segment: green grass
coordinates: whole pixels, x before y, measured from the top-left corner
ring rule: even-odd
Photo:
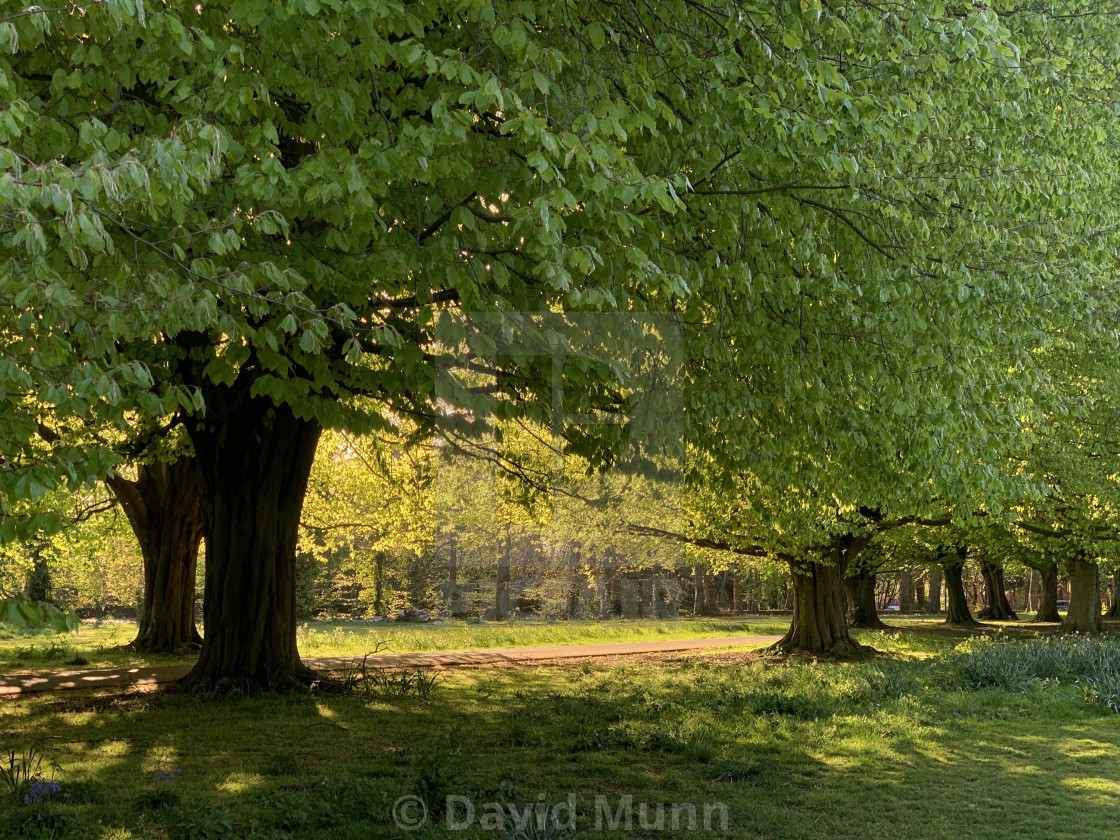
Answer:
[[[613,620],[606,621],[481,623],[445,620],[431,624],[375,623],[340,621],[302,621],[298,631],[299,650],[303,656],[361,656],[378,648],[396,653],[502,647],[663,640],[731,635],[767,635],[785,633],[789,618],[775,617],[685,619],[669,621]],[[77,667],[68,663],[81,655],[91,668],[120,668],[188,662],[192,657],[140,655],[124,646],[136,635],[133,622],[109,622],[94,626],[85,624],[77,634],[42,634],[0,640],[0,673],[57,671]]]
[[[575,666],[444,672],[426,702],[406,693],[213,700],[150,694],[46,697],[0,704],[0,740],[17,749],[41,742],[59,767],[49,773],[72,798],[40,807],[0,807],[0,836],[76,838],[370,838],[406,836],[392,824],[391,806],[402,795],[428,799],[435,821],[407,837],[508,838],[515,833],[479,830],[448,831],[441,824],[447,795],[467,797],[482,815],[482,803],[559,803],[574,794],[579,838],[691,837],[689,831],[643,830],[638,826],[638,803],[694,804],[726,806],[731,828],[696,836],[809,838],[1114,838],[1120,791],[1120,716],[1085,700],[1076,682],[1036,681],[1009,688],[974,688],[963,679],[962,662],[977,644],[927,632],[863,634],[862,638],[893,649],[891,656],[854,664],[776,663],[712,654],[620,665],[592,661]],[[630,830],[595,831],[596,795],[613,809],[632,795],[634,823]]]
[[[308,622],[301,625],[297,636],[301,653],[305,656],[333,656],[369,652],[380,641],[386,650],[396,653],[505,647],[651,641],[723,636],[780,634],[786,631],[789,621],[780,617],[741,618],[686,618],[669,621],[628,620],[554,622],[519,621],[506,623],[486,623],[451,621],[428,624],[328,622]]]
[[[165,664],[185,661],[182,657],[141,655],[125,647],[136,635],[136,626],[133,622],[112,620],[94,624],[83,624],[76,634],[46,632],[29,635],[0,638],[0,674],[31,671],[42,672],[88,668],[130,667]],[[77,657],[87,662],[83,665],[69,664]]]

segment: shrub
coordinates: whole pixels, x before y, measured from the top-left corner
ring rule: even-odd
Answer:
[[[1027,640],[977,639],[965,641],[947,661],[961,683],[972,688],[994,687],[1022,691],[1038,683],[1048,681],[1081,685],[1085,702],[1095,702],[1120,712],[1120,639],[1068,635]]]

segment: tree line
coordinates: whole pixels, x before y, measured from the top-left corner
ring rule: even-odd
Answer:
[[[774,560],[790,571],[793,622],[781,650],[852,655],[845,582],[885,539],[935,547],[952,599],[967,555],[1012,556],[1069,574],[1071,627],[1099,629],[1099,568],[1113,545],[1116,204],[1115,26],[1109,9],[1077,0],[1046,5],[840,2],[517,3],[498,0],[294,4],[282,8],[252,0],[147,8],[142,0],[107,0],[74,8],[28,8],[0,19],[0,242],[3,355],[0,359],[0,539],[27,542],[63,527],[58,505],[104,480],[123,509],[143,551],[147,612],[141,633],[197,642],[185,594],[204,545],[204,639],[184,688],[302,688],[314,679],[296,651],[297,552],[307,493],[324,432],[400,438],[405,459],[433,446],[456,447],[499,469],[520,489],[505,494],[530,509],[537,498],[588,496],[619,533],[689,550]],[[633,516],[619,503],[618,482],[644,480],[654,508]]]

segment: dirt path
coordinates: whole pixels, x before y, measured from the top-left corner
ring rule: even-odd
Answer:
[[[552,660],[685,651],[722,647],[762,646],[780,640],[780,635],[725,637],[644,642],[631,642],[503,648],[371,655],[366,661],[366,668],[460,667],[502,663],[521,663]],[[164,666],[56,672],[47,674],[19,674],[0,677],[0,698],[12,699],[34,693],[78,689],[95,689],[171,682],[185,675],[191,668],[190,664]],[[322,657],[304,659],[309,666],[319,671],[342,672],[361,664],[361,657]]]

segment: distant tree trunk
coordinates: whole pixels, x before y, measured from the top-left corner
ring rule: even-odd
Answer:
[[[1070,602],[1068,611],[1062,626],[1063,631],[1093,634],[1099,633],[1102,629],[1102,622],[1099,577],[1099,570],[1097,564],[1080,555],[1071,557],[1066,563],[1070,582]]]
[[[914,610],[914,596],[913,577],[910,569],[904,569],[900,572],[899,585],[899,610],[900,614],[911,614]]]
[[[507,620],[509,615],[509,598],[510,564],[512,548],[509,524],[505,530],[505,536],[503,549],[499,554],[496,579],[496,620],[501,621]]]
[[[956,549],[955,556],[947,555],[943,563],[943,571],[945,579],[948,606],[945,624],[953,626],[973,626],[977,624],[970,612],[965,594],[963,583],[963,573],[964,563],[967,558],[967,547],[961,546]]]
[[[375,553],[374,562],[374,613],[381,616],[385,613],[384,584],[384,552],[379,551]]]
[[[171,463],[140,464],[135,481],[116,476],[106,482],[123,509],[139,545],[143,564],[144,586],[137,635],[131,646],[142,652],[174,652],[198,648],[202,642],[195,620],[196,574],[199,549],[204,529],[202,479],[193,456],[184,456]]]
[[[736,572],[732,572],[732,612],[738,614],[742,612],[742,595],[740,581],[740,575]]]
[[[846,567],[869,542],[869,538],[840,535],[833,538],[828,554],[819,561],[805,561],[789,558],[793,589],[793,614],[789,631],[771,650],[786,653],[802,653],[834,657],[850,657],[868,654],[871,649],[854,641],[849,632],[844,577]]]
[[[1040,592],[1039,605],[1034,621],[1058,623],[1062,621],[1057,606],[1058,572],[1056,563],[1051,563],[1050,565],[1039,570],[1040,578]]]
[[[720,610],[720,606],[721,585],[723,581],[723,572],[715,574],[706,574],[704,578],[705,591],[704,604],[707,613],[711,615],[718,615]]]
[[[928,596],[925,610],[927,614],[937,614],[941,612],[941,597],[942,579],[940,570],[935,567],[931,567],[929,571]]]
[[[694,615],[698,617],[705,615],[707,610],[706,595],[706,574],[704,566],[700,565],[696,565],[693,572],[694,594]]]
[[[301,661],[297,648],[295,552],[303,500],[322,427],[315,420],[297,417],[290,407],[251,394],[251,385],[240,380],[235,386],[216,386],[203,382],[206,416],[189,418],[186,423],[203,480],[206,563],[204,602],[205,635],[200,655],[191,672],[179,682],[178,688],[226,691],[233,689],[305,690],[318,676]]]
[[[28,574],[26,584],[26,595],[29,600],[37,602],[53,602],[53,589],[51,573],[47,559],[43,555],[44,543],[36,540],[31,552],[32,568]]]
[[[581,591],[582,587],[582,579],[580,561],[580,547],[577,545],[572,548],[572,563],[571,580],[568,593],[565,612],[568,619],[572,619],[578,616]]]
[[[1006,595],[1003,569],[997,563],[985,562],[980,565],[985,587],[985,607],[979,612],[978,617],[985,620],[1017,620],[1017,615],[1012,609]]]
[[[1120,569],[1117,569],[1112,572],[1111,589],[1111,603],[1109,608],[1104,617],[1110,619],[1120,619]]]
[[[758,591],[758,582],[757,575],[753,569],[748,574],[747,584],[748,586],[748,592],[747,613],[753,615],[757,615],[759,611]]]
[[[453,617],[461,613],[460,596],[458,588],[458,549],[456,537],[452,534],[449,544],[449,560],[447,599],[449,612]],[[380,599],[380,591],[378,594]]]
[[[844,580],[847,591],[849,607],[849,625],[854,628],[881,629],[888,627],[879,618],[875,600],[876,574],[868,571],[861,565],[857,563],[857,570],[849,573]]]

